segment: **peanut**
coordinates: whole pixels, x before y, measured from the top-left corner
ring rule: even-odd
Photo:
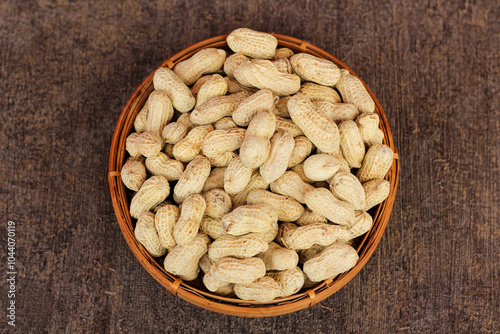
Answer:
[[[194,106],[196,101],[188,87],[173,71],[165,67],[157,69],[153,78],[153,82],[155,90],[165,91],[171,101],[174,108],[180,112],[184,113],[190,111]]]
[[[163,256],[166,252],[166,248],[161,245],[158,235],[156,231],[154,222],[155,216],[152,212],[145,212],[140,215],[135,227],[134,234],[137,239],[146,249],[153,257],[158,257]]]
[[[287,48],[278,48],[275,53],[273,58],[276,59],[286,58],[288,59],[295,54],[291,49]]]
[[[283,221],[295,221],[301,217],[305,210],[303,206],[298,202],[292,198],[276,194],[263,189],[254,189],[248,194],[247,201],[248,204],[266,204],[272,207],[278,216],[278,220]]]
[[[271,190],[276,193],[290,197],[296,200],[301,203],[305,203],[305,194],[310,191],[314,189],[312,186],[304,182],[298,174],[292,171],[287,171],[279,178],[275,181],[271,183]]]
[[[287,106],[288,100],[292,97],[290,96],[284,96],[286,97],[282,97],[277,101],[275,103],[275,108],[272,110],[275,115],[285,118],[290,118],[290,117]]]
[[[276,49],[278,43],[276,38],[269,34],[256,31],[246,28],[239,28],[230,33],[226,40],[230,49],[235,53],[239,52],[247,56],[254,58],[270,59],[275,55]]]
[[[216,261],[222,258],[230,256],[238,258],[247,258],[252,257],[259,253],[264,252],[268,249],[268,245],[263,238],[261,234],[257,233],[250,233],[242,236],[238,236],[224,235],[215,240],[210,246],[208,250],[208,256],[212,261]]]
[[[228,77],[233,78],[233,73],[236,68],[244,61],[248,60],[250,59],[240,52],[238,52],[226,58],[225,62],[224,63],[224,71]]]
[[[202,85],[197,95],[196,104],[196,108],[211,98],[225,95],[227,92],[227,84],[223,77],[217,74],[215,74]]]
[[[215,261],[210,260],[207,253],[206,253],[200,258],[199,263],[198,263],[200,268],[203,272],[205,274],[209,272],[211,267]]]
[[[164,147],[165,143],[162,138],[158,137],[155,133],[151,132],[142,132],[135,142],[141,154],[146,157],[150,157],[158,155]]]
[[[341,103],[341,98],[337,92],[333,88],[315,84],[310,82],[307,82],[303,84],[298,92],[303,94],[310,100],[314,103],[316,101],[327,101],[331,103]]]
[[[279,296],[284,297],[292,295],[296,293],[303,287],[304,283],[304,274],[299,267],[295,267],[290,269],[279,272],[273,272],[266,274],[275,280],[279,284],[281,292]]]
[[[232,161],[239,156],[238,155],[238,154],[234,152],[225,152],[212,157],[207,157],[213,167],[228,167],[231,162]]]
[[[298,136],[294,138],[295,143],[294,148],[290,157],[288,164],[288,168],[293,167],[303,162],[310,154],[314,147],[312,143],[307,137],[303,136]]]
[[[225,130],[215,130],[209,133],[205,138],[203,142],[201,147],[205,156],[212,158],[224,153],[233,151],[240,148],[244,138],[246,130],[239,128],[233,128]]]
[[[136,132],[142,132],[146,131],[147,127],[146,127],[148,112],[148,100],[146,100],[146,101],[138,114],[135,119],[134,124],[134,128]]]
[[[278,116],[276,116],[276,131],[282,131],[290,133],[294,138],[298,136],[302,136],[305,134],[304,133],[299,126],[295,124],[292,120],[283,118]]]
[[[366,211],[378,204],[384,201],[388,196],[390,192],[390,182],[385,180],[379,179],[375,179],[370,181],[362,183],[366,198],[366,202],[363,210]]]
[[[169,249],[174,247],[176,244],[173,234],[174,234],[174,228],[176,224],[179,217],[179,209],[174,205],[168,204],[163,206],[156,211],[155,218],[155,225],[161,245],[165,248]]]
[[[225,191],[229,194],[234,195],[244,190],[251,178],[253,171],[249,168],[244,165],[243,164],[240,157],[235,157],[229,164],[225,172],[224,177],[224,187]]]
[[[224,117],[217,121],[214,126],[215,130],[223,130],[237,127],[236,123],[234,122],[232,117],[227,117],[229,116],[225,117]]]
[[[270,111],[265,110],[260,112],[250,121],[243,141],[240,148],[240,155],[241,161],[247,168],[258,168],[267,160],[271,146],[270,139],[274,135],[276,124],[276,116]]]
[[[336,124],[317,111],[313,104],[307,97],[299,93],[290,98],[287,107],[292,119],[317,148],[327,153],[335,151],[339,144],[340,136]]]
[[[289,60],[285,58],[279,58],[281,59],[273,60],[272,62],[280,73],[288,74],[292,74],[293,73],[293,69],[292,68]]]
[[[270,242],[267,250],[260,253],[256,256],[262,259],[266,267],[266,271],[277,270],[283,270],[292,269],[296,267],[299,259],[296,251],[284,248],[273,242]]]
[[[375,104],[372,98],[365,87],[361,80],[354,76],[350,74],[348,70],[344,69],[340,71],[341,77],[336,86],[340,93],[345,103],[350,103],[356,106],[359,111],[363,113],[368,112],[374,113],[375,109]]]
[[[194,128],[188,133],[186,137],[178,142],[173,148],[172,152],[175,158],[183,163],[187,163],[194,159],[199,153],[203,142],[205,138],[213,129],[212,125],[206,125],[204,126],[198,126]]]
[[[204,156],[198,156],[190,162],[181,176],[174,188],[174,200],[178,203],[182,203],[188,196],[192,194],[196,194],[201,192],[204,186],[206,180],[210,174],[211,170],[210,162]]]
[[[314,183],[314,181],[310,179],[305,176],[304,169],[304,164],[303,162],[291,168],[291,171],[297,173],[304,182],[310,184]]]
[[[249,192],[254,189],[266,189],[270,186],[264,180],[258,171],[255,171],[252,175],[247,185],[244,190],[237,194],[231,196],[233,204],[233,208],[238,207],[246,203],[246,200]]]
[[[266,110],[272,111],[275,107],[274,102],[275,102],[275,98],[273,94],[269,89],[263,89],[248,97],[239,104],[232,114],[232,117],[235,123],[240,126],[248,126],[250,122],[259,111]]]
[[[327,218],[320,214],[311,210],[311,209],[307,208],[303,214],[295,223],[299,226],[303,226],[316,223],[326,223],[328,222]]]
[[[360,168],[365,154],[365,147],[358,128],[354,121],[349,120],[345,121],[342,121],[339,126],[340,140],[340,146],[342,150],[343,155],[346,160],[351,168]]]
[[[225,231],[222,228],[221,219],[215,219],[208,216],[204,216],[200,224],[200,229],[214,239],[217,239],[223,235],[225,235]]]
[[[316,245],[314,245],[307,249],[301,250],[299,253],[299,258],[301,263],[304,263],[320,254],[327,246],[323,246],[314,244]],[[337,241],[340,242],[342,241]]]
[[[268,231],[261,233],[260,233],[266,242],[269,243],[273,241],[276,237],[278,234],[279,226],[277,222],[272,224]]]
[[[156,214],[157,211],[163,207],[168,206],[166,205],[170,205],[174,204],[170,201],[166,199],[166,200],[163,201],[159,204],[154,207],[153,212]]]
[[[183,245],[178,245],[173,248],[165,258],[164,265],[166,271],[179,277],[184,280],[189,281],[193,280],[198,276],[199,270],[199,259],[207,252],[207,248],[210,242],[209,236],[201,232],[195,236],[195,238],[188,243]]]
[[[376,144],[382,144],[383,139],[384,135],[383,131],[379,127],[379,116],[374,113],[364,113],[357,117],[356,122],[358,126],[361,137],[364,143],[368,148]]]
[[[190,89],[191,92],[194,97],[197,98],[197,95],[199,91],[205,82],[206,83],[214,74],[212,75],[205,75],[199,78]]]
[[[148,157],[145,162],[147,170],[154,175],[161,175],[166,177],[168,181],[174,181],[179,180],[184,170],[184,165],[179,161],[171,159],[165,154],[160,152],[157,156],[152,157]]]
[[[180,140],[184,139],[188,132],[188,128],[183,124],[177,123],[178,122],[174,122],[167,124],[163,129],[160,136],[164,139],[166,143],[171,144],[175,144],[179,142]]]
[[[329,179],[335,175],[340,168],[340,164],[339,160],[332,156],[328,154],[317,154],[309,156],[304,162],[303,167],[305,176],[309,179],[315,181],[323,181]]]
[[[174,227],[173,235],[177,245],[185,245],[194,239],[198,232],[203,215],[206,209],[206,203],[203,197],[198,194],[192,194],[187,197],[180,208],[180,215]]]
[[[144,158],[140,157],[139,158],[129,157],[126,161],[121,170],[121,178],[125,186],[129,189],[134,191],[138,191],[146,179],[146,169],[144,165]]]
[[[175,158],[173,154],[173,152],[174,144],[166,144],[165,147],[164,151],[167,156],[172,159],[176,159]]]
[[[285,173],[295,144],[293,137],[287,132],[278,131],[271,139],[271,148],[267,160],[260,167],[260,173],[266,182],[269,183],[273,182]]]
[[[226,213],[230,212],[232,208],[232,204],[230,196],[224,190],[220,189],[213,189],[208,191],[204,194],[204,198],[206,203],[206,207],[205,214],[215,219],[221,219]]]
[[[160,136],[162,130],[165,126],[171,119],[173,115],[173,110],[172,103],[170,99],[165,91],[153,91],[150,95],[148,105],[148,114],[146,126],[146,130],[153,133],[158,136]]]
[[[209,273],[210,273],[216,277],[221,281],[229,283],[243,284],[250,283],[263,276],[266,274],[265,265],[261,259],[253,257],[249,258],[239,259],[228,257],[217,260],[214,264],[213,264]]]
[[[355,224],[348,230],[351,234],[350,240],[351,239],[353,239],[364,234],[370,230],[372,226],[373,222],[373,220],[371,216],[366,212],[362,211],[356,211],[355,216]]]
[[[240,104],[244,100],[251,94],[248,92],[241,92],[229,95],[212,97],[200,105],[195,108],[191,114],[191,120],[194,124],[201,125],[209,124],[217,121],[226,116],[231,116],[233,112]]]
[[[359,114],[358,110],[353,104],[345,103],[332,103],[328,101],[314,101],[313,103],[317,110],[323,114],[331,120],[337,123],[347,120],[354,120]]]
[[[175,66],[174,71],[186,85],[190,85],[199,79],[202,75],[215,72],[222,67],[226,57],[226,53],[223,49],[207,48],[199,51],[190,58],[180,62]]]
[[[228,234],[236,236],[254,232],[259,233],[266,233],[278,219],[277,215],[272,208],[266,205],[258,204],[252,205],[243,205],[236,208],[231,212],[225,215],[222,219],[222,228]]]
[[[334,196],[341,200],[348,202],[353,204],[355,210],[362,210],[365,206],[365,192],[362,185],[359,181],[353,174],[343,172],[339,172],[335,174],[330,182],[330,189]]]
[[[279,72],[275,65],[270,60],[254,59],[243,62],[234,71],[233,73],[236,80],[243,85],[249,87],[253,87],[261,89],[270,89],[275,95],[284,96],[294,94],[300,89],[300,77],[294,74],[287,74]]]
[[[394,155],[392,150],[389,146],[382,144],[375,144],[369,148],[365,156],[361,167],[358,171],[356,175],[361,183],[375,179],[383,179],[388,171],[392,167],[393,159]]]
[[[139,139],[142,133],[136,132],[134,132],[127,137],[126,142],[126,150],[130,155],[132,157],[140,157],[141,155],[140,149],[139,146]]]
[[[305,262],[303,268],[304,272],[312,282],[318,282],[349,270],[350,269],[355,266],[359,257],[355,249],[347,244],[339,243],[334,243],[321,252],[319,255]]]
[[[223,190],[224,186],[224,175],[226,168],[224,167],[220,167],[218,168],[214,168],[205,182],[203,189],[203,192],[206,192],[212,189],[218,188]]]
[[[160,203],[167,198],[170,192],[170,187],[167,179],[163,176],[152,176],[144,182],[139,190],[131,200],[130,208],[130,212],[132,217],[138,219],[141,214],[148,211]]]
[[[299,227],[297,225],[290,223],[285,223],[280,226],[278,234],[278,239],[281,244],[289,249],[296,250],[301,250],[310,248],[314,244],[322,246],[327,246],[335,242],[340,239],[344,239],[350,236],[349,230],[337,225],[317,223],[315,224],[311,224]]]
[[[281,286],[272,278],[268,276],[264,276],[250,283],[240,284],[235,284],[234,288],[234,292],[238,298],[245,300],[254,300],[260,302],[269,302],[281,295]]]
[[[306,193],[304,198],[307,205],[310,209],[324,216],[329,220],[337,224],[349,227],[353,225],[355,215],[354,210],[354,206],[350,203],[336,199],[328,189],[322,188],[316,188],[318,189],[313,189]]]
[[[228,86],[228,93],[232,94],[242,92],[246,92],[250,95],[258,91],[254,88],[247,87],[241,84],[236,80],[234,78],[226,77],[224,79],[226,82]]]
[[[303,79],[307,81],[311,81],[318,84],[326,86],[333,86],[339,81],[341,73],[338,67],[331,61],[305,53],[298,53],[291,57],[290,61],[294,71]]]

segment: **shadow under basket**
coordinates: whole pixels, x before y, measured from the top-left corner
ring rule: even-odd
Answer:
[[[300,291],[296,294],[288,297],[279,298],[267,303],[263,303],[219,296],[208,291],[201,282],[200,278],[191,282],[185,282],[165,271],[163,264],[164,257],[156,259],[150,255],[134,236],[134,224],[129,212],[129,200],[131,193],[124,185],[120,176],[120,171],[127,157],[125,146],[126,138],[133,130],[134,119],[153,90],[153,72],[143,81],[130,98],[121,113],[114,132],[110,151],[108,176],[112,200],[118,223],[125,239],[136,258],[151,275],[172,294],[200,307],[220,313],[245,317],[267,317],[285,314],[311,307],[333,294],[350,281],[365,265],[375,250],[385,230],[392,210],[398,184],[399,170],[399,161],[397,152],[385,113],[371,90],[365,86],[375,102],[377,113],[380,119],[380,127],[385,136],[383,143],[391,147],[395,154],[393,163],[385,178],[390,182],[390,194],[386,200],[370,210],[373,220],[373,226],[366,234],[358,238],[355,247],[359,255],[359,259],[356,265],[348,271],[319,283],[316,287]],[[343,63],[328,53],[304,41],[278,34],[273,34],[278,40],[279,47],[288,47],[296,53],[303,52],[332,61],[340,68],[349,70],[352,75],[358,76]],[[210,47],[221,48],[229,51],[226,40],[227,35],[222,35],[194,44],[165,61],[160,67],[173,68],[177,63],[188,58],[201,49]]]

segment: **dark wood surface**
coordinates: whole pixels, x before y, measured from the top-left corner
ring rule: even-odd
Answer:
[[[149,333],[153,332],[262,333],[302,332],[313,333],[499,333],[500,153],[500,7],[496,1],[337,1],[191,1],[138,2],[128,1],[9,1],[0,3],[0,203],[1,281],[7,278],[7,220],[16,222],[16,264],[18,271],[16,303],[16,330],[20,333]],[[311,42],[339,58],[363,78],[377,96],[386,111],[401,159],[400,187],[390,222],[377,250],[361,273],[340,291],[312,309],[274,318],[248,319],[222,315],[199,308],[169,294],[139,265],[124,241],[115,219],[107,183],[107,162],[112,133],[121,110],[134,89],[160,62],[191,44],[242,26],[289,35]],[[0,327],[7,332],[14,329],[6,325],[7,285],[2,283],[0,291]]]

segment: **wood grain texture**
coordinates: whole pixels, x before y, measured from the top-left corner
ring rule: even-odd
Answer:
[[[4,260],[7,220],[17,222],[17,332],[80,333],[212,332],[223,333],[313,332],[426,333],[494,333],[500,331],[497,314],[500,307],[499,282],[500,161],[500,7],[493,2],[375,1],[274,1],[192,1],[139,2],[127,0],[107,2],[27,1],[0,2],[0,225],[1,255]],[[246,319],[216,314],[199,308],[169,294],[145,272],[130,252],[116,223],[106,179],[108,152],[114,127],[123,106],[136,87],[163,60],[191,44],[244,26],[258,30],[276,32],[307,40],[344,61],[366,82],[381,102],[388,117],[401,160],[400,184],[392,216],[378,249],[363,270],[343,289],[313,308],[276,318]],[[5,284],[0,287],[0,308],[5,311],[7,290]],[[0,278],[5,283],[6,271],[1,265]],[[4,329],[6,319],[2,311],[0,325]]]

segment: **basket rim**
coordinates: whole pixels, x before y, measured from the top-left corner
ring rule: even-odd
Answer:
[[[136,258],[152,277],[165,287],[171,293],[197,306],[220,313],[246,317],[266,317],[285,314],[311,307],[333,294],[354,278],[366,264],[378,245],[387,225],[393,207],[398,185],[400,164],[397,150],[394,146],[393,138],[387,118],[377,98],[365,83],[349,67],[332,55],[308,42],[284,35],[271,33],[278,39],[278,47],[288,47],[296,52],[305,52],[333,61],[341,68],[347,69],[350,73],[359,78],[375,102],[376,112],[380,118],[380,126],[384,134],[384,144],[389,145],[394,152],[394,161],[385,178],[390,182],[390,193],[387,199],[377,206],[373,218],[372,228],[364,236],[358,248],[359,259],[356,265],[348,271],[336,277],[327,279],[317,286],[289,297],[276,299],[268,304],[223,297],[195,288],[166,272],[135,238],[132,222],[129,211],[126,190],[121,180],[120,171],[125,159],[125,140],[132,128],[136,116],[152,89],[152,79],[156,70],[149,74],[135,90],[122,110],[115,127],[110,150],[108,177],[112,202],[119,226],[128,245]],[[188,58],[193,54],[201,49],[209,47],[218,47],[227,48],[226,34],[204,40],[190,46],[164,61],[158,68],[165,67],[173,68],[176,63]]]

